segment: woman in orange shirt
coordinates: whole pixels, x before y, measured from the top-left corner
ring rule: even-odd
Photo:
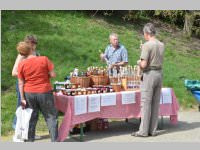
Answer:
[[[34,35],[27,35],[24,39],[24,41],[30,44],[32,48],[32,51],[33,55],[39,56],[41,54],[39,54],[37,50],[36,52],[37,41],[37,37]],[[19,54],[18,53],[17,59],[16,57],[15,63],[12,70],[12,75],[13,77],[17,77],[18,74],[17,69],[19,64],[22,60],[26,59],[26,57]],[[16,85],[17,100],[17,104],[16,108],[18,108],[20,105],[21,100],[18,84],[18,80],[17,78]],[[13,128],[14,130],[15,128],[17,119],[15,115],[12,126]],[[38,136],[37,137],[38,139]]]
[[[35,139],[35,130],[38,119],[39,113],[39,111],[41,111],[44,117],[48,127],[50,134],[52,143],[53,142],[55,142],[57,138],[58,133],[58,129],[57,112],[54,105],[54,99],[51,85],[50,80],[51,77],[55,77],[54,66],[52,62],[45,56],[38,56],[33,55],[30,44],[29,44],[25,42],[21,42],[17,44],[17,49],[21,55],[26,57],[26,59],[21,62],[20,63],[18,67],[18,75],[19,89],[21,97],[21,104],[23,107],[27,106],[33,109],[33,110],[29,125],[28,140],[29,141],[34,141]]]

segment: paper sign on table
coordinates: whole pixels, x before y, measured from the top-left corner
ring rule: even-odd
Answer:
[[[129,104],[136,103],[135,98],[135,92],[133,91],[129,91],[127,92],[121,92],[122,96],[122,104]]]
[[[172,99],[171,88],[162,88],[162,100],[163,104],[171,103],[170,104],[172,103]]]
[[[116,105],[116,93],[107,93],[105,94],[101,94],[101,106],[107,106]]]
[[[87,113],[87,96],[85,95],[81,95],[79,96],[75,96],[74,99],[74,107],[75,115],[79,115],[82,114]]]
[[[93,95],[88,95],[88,112],[96,112],[100,111],[100,95],[98,94],[91,94]]]

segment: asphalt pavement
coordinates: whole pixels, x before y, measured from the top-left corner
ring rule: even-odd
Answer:
[[[188,143],[195,142],[199,142],[200,144],[200,111],[196,110],[189,111],[179,111],[178,116],[178,124],[174,125],[170,123],[169,116],[164,117],[164,124],[163,128],[158,130],[159,134],[158,136],[152,137],[137,137],[131,136],[131,133],[138,130],[140,121],[138,120],[140,119],[129,119],[127,123],[125,120],[109,120],[109,128],[102,131],[93,131],[85,132],[83,138],[83,142],[124,142],[177,142],[190,142]],[[46,142],[50,141],[50,139],[48,133],[38,133],[36,134],[41,136],[42,137],[34,142]],[[80,142],[80,135],[76,134],[66,138],[64,142]],[[12,141],[12,137],[2,137],[3,142],[4,141]],[[159,119],[159,128],[161,128],[161,119]]]

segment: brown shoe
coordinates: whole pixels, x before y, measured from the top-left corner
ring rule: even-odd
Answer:
[[[157,136],[158,134],[158,132],[152,132],[154,133],[150,133],[147,135],[152,136]]]

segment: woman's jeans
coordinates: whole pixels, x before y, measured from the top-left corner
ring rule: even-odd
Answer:
[[[43,115],[48,127],[51,138],[51,141],[54,142],[56,141],[58,134],[58,124],[57,115],[57,111],[54,105],[54,97],[52,91],[48,91],[50,92],[42,93],[25,93],[25,97],[28,104],[28,107],[33,109],[33,110],[29,124],[28,141],[34,141],[35,137],[35,130],[38,119],[39,113],[40,110],[42,114]]]

